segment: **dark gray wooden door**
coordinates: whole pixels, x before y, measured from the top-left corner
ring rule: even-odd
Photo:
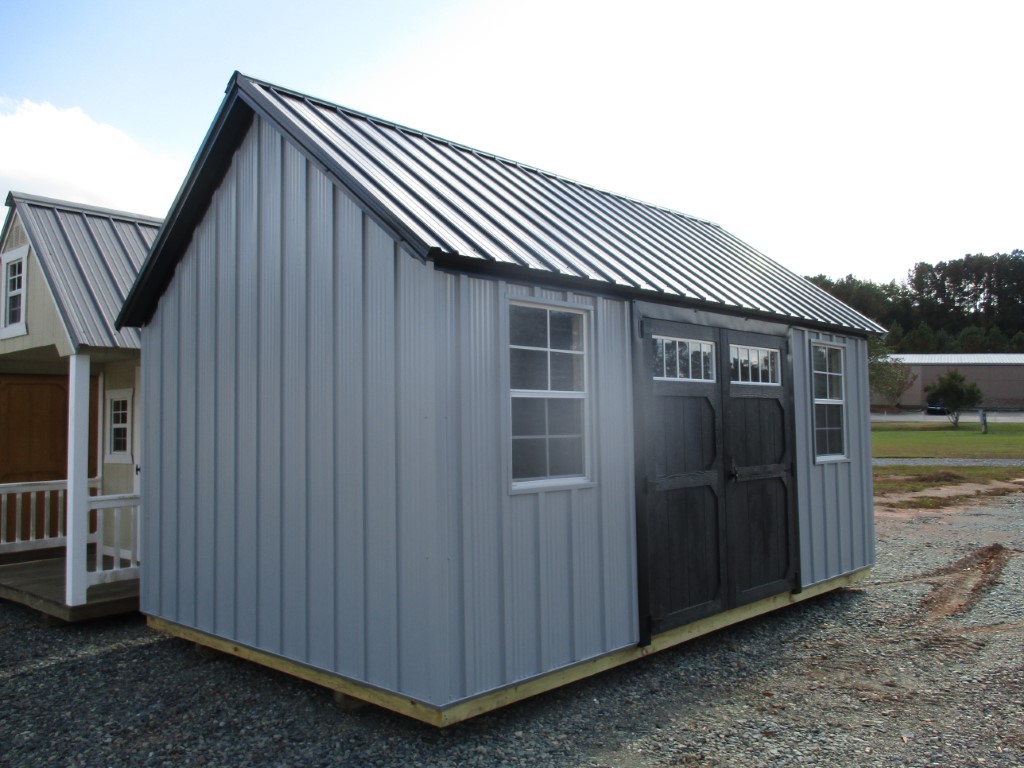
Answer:
[[[793,587],[794,568],[791,439],[786,339],[661,320],[642,320],[642,354],[636,357],[638,433],[638,522],[642,643],[654,634]],[[737,351],[745,356],[742,364],[732,359]],[[767,361],[763,376],[761,358]]]
[[[785,363],[787,359],[787,340],[783,337],[723,330],[723,353],[729,357],[724,383],[724,423],[726,454],[726,532],[729,554],[730,606],[741,605],[789,590],[795,585],[795,506],[792,494],[793,432],[790,408],[792,376]],[[746,362],[747,371],[743,370],[743,351],[747,351]]]

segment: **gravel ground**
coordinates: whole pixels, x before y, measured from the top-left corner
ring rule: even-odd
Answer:
[[[1024,466],[1024,459],[986,459],[952,458],[939,459],[935,458],[876,458],[872,460],[873,466],[960,466]]]
[[[74,626],[49,626],[30,610],[0,600],[0,766],[43,766],[1022,766],[1024,757],[1024,494],[957,511],[878,512],[878,566],[863,586],[835,592],[728,629],[599,676],[442,731],[372,707],[344,712],[323,689],[230,657],[204,658],[188,643],[154,634],[138,616]]]

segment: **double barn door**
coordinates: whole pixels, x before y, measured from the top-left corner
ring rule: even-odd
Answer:
[[[636,359],[638,430],[638,531],[642,643],[658,633],[716,613],[796,588],[796,528],[792,476],[791,370],[788,365],[787,337],[644,318],[641,323],[642,353]]]

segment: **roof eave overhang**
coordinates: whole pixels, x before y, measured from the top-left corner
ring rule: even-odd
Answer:
[[[516,264],[503,263],[447,252],[439,248],[431,248],[428,257],[437,269],[484,276],[516,282],[538,284],[554,288],[581,291],[628,300],[638,300],[703,310],[778,323],[813,330],[865,337],[878,332],[870,328],[828,323],[808,318],[777,314],[748,308],[682,297],[673,294],[576,276],[544,271]]]

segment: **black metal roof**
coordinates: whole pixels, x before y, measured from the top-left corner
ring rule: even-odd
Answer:
[[[17,214],[49,287],[57,309],[73,348],[87,347],[139,349],[140,334],[134,329],[115,329],[114,321],[156,237],[161,221],[155,218],[11,191],[7,198],[7,206]]]
[[[527,279],[579,282],[591,288],[653,299],[864,332],[881,332],[880,326],[713,223],[602,190],[236,73],[228,86],[226,99],[118,321],[124,325],[145,324],[186,246],[211,194],[255,112],[276,126],[420,256],[465,269],[493,269]]]

